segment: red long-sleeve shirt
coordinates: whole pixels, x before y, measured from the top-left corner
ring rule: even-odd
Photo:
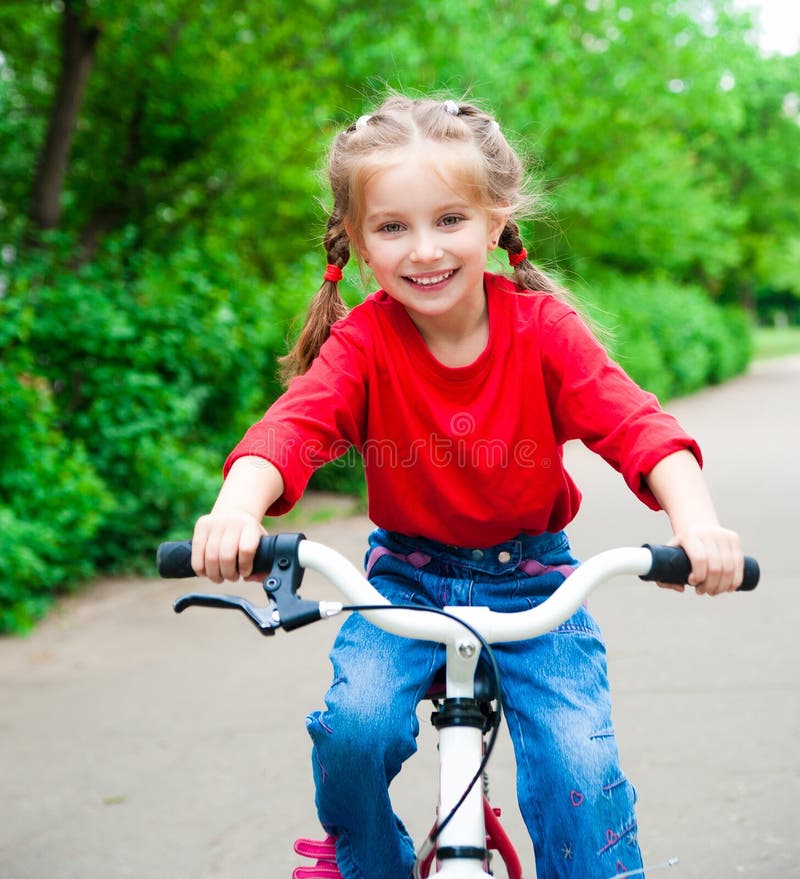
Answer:
[[[314,469],[355,447],[364,459],[371,519],[380,527],[453,545],[486,547],[525,533],[561,530],[577,513],[581,494],[562,464],[562,446],[567,440],[579,439],[620,471],[631,489],[652,509],[659,508],[644,478],[666,454],[689,448],[700,461],[700,449],[672,417],[661,410],[655,397],[639,388],[608,356],[570,305],[546,293],[522,293],[505,277],[485,275],[489,321],[489,344],[469,366],[449,369],[434,358],[404,308],[382,291],[370,296],[333,327],[330,337],[307,373],[293,380],[286,392],[245,435],[226,461],[225,474],[235,459],[249,454],[269,459],[284,477],[285,494],[267,513],[283,514],[300,498]]]

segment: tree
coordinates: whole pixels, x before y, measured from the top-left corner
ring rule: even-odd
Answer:
[[[83,5],[79,0],[63,0],[60,56],[61,61],[56,90],[47,131],[37,165],[30,216],[35,225],[42,229],[56,228],[60,222],[62,189],[68,163],[70,148],[89,77],[95,60],[95,47],[101,31],[97,25],[84,23],[81,16]]]

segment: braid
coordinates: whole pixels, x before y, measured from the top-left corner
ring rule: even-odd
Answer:
[[[562,291],[556,282],[528,260],[527,256],[514,267],[514,280],[520,288],[529,291],[541,291],[561,295]],[[509,218],[501,234],[498,242],[499,246],[511,256],[520,255],[524,248],[517,223]]]
[[[303,328],[294,346],[288,354],[279,359],[281,377],[285,385],[294,377],[306,372],[330,334],[333,324],[347,315],[348,309],[341,297],[337,281],[325,280],[311,301]],[[350,257],[350,242],[342,219],[335,208],[328,221],[323,243],[328,257],[328,264],[344,269]]]

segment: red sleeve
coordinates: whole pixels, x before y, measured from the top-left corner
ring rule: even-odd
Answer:
[[[662,508],[647,486],[646,477],[660,460],[677,451],[689,449],[702,466],[702,456],[697,442],[685,432],[675,418],[662,410],[656,397],[640,388],[609,356],[578,315],[570,309],[565,309],[545,327],[542,357],[548,396],[558,441],[562,443],[574,439],[579,439],[621,473],[630,489],[652,510]]]
[[[352,446],[361,447],[365,428],[366,389],[365,350],[359,332],[341,323],[336,325],[308,372],[292,380],[287,390],[269,409],[261,420],[253,424],[227,458],[223,470],[224,477],[238,458],[252,455],[270,461],[281,473],[285,486],[283,496],[267,511],[267,515],[281,515],[288,511],[301,497],[314,470],[345,453]]]

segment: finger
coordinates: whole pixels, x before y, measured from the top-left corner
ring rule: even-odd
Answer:
[[[744,563],[738,536],[735,532],[724,531],[709,543],[708,554],[708,575],[703,590],[705,594],[716,595],[735,590],[740,585],[743,574]]]
[[[709,573],[707,552],[705,546],[701,540],[697,538],[688,538],[682,545],[689,558],[691,565],[691,572],[688,579],[688,584],[696,587],[698,591],[703,593]]]
[[[719,546],[720,564],[718,587],[715,594],[719,594],[731,591],[735,588],[736,561],[734,551],[730,541],[728,539]]]
[[[219,544],[219,571],[224,580],[235,581],[239,579],[239,548],[242,529],[238,523],[226,526]]]
[[[657,586],[663,589],[666,589],[678,592],[685,592],[685,586],[671,583],[657,582]]]
[[[201,517],[196,523],[193,534],[191,548],[191,566],[197,576],[206,576],[205,553],[208,531],[208,524],[207,517]]]
[[[253,561],[258,548],[261,537],[266,534],[266,531],[260,524],[253,521],[253,523],[248,525],[243,529],[239,539],[238,560],[238,569],[240,576],[246,579],[252,575],[253,571]]]
[[[738,589],[742,584],[744,577],[744,556],[741,544],[740,536],[735,532],[731,532],[729,546],[731,557],[731,591]]]
[[[223,581],[220,565],[220,538],[219,529],[217,528],[211,530],[207,537],[205,549],[205,576],[213,582],[218,584]]]
[[[736,554],[736,558],[734,578],[734,590],[739,588],[742,584],[744,579],[744,555],[740,548]]]
[[[700,585],[700,590],[702,594],[713,595],[717,594],[723,589],[724,581],[724,566],[722,553],[717,543],[712,543],[706,546],[706,574],[704,579]]]

